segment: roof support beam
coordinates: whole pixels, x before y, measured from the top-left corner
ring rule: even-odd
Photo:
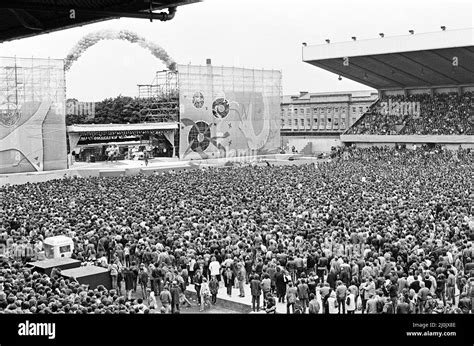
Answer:
[[[351,61],[350,59],[350,65],[354,66],[362,70],[366,73],[369,73],[378,77],[381,79],[387,80],[396,85],[402,88],[406,87],[405,86],[399,82],[396,81],[383,75],[377,73],[373,71],[367,69],[353,62],[353,58]]]
[[[45,29],[41,22],[25,10],[21,10],[9,9],[9,10],[18,20],[22,26],[28,29],[32,30],[36,30],[40,31]]]
[[[429,54],[436,55],[438,57],[439,57],[448,62],[452,65],[452,60],[451,60],[440,54],[435,51],[426,51],[426,53],[431,53]],[[464,69],[463,70],[468,72],[469,73],[474,73],[474,71],[473,71],[462,66],[458,66],[454,68]]]
[[[392,65],[392,64],[385,62],[387,61],[382,61],[381,59],[374,57],[366,56],[368,57],[364,57],[364,58],[375,61],[378,63],[385,65],[391,69],[409,77],[418,81],[420,81],[424,84],[429,84],[429,82],[419,77],[401,69]]]
[[[437,71],[430,67],[424,64],[419,62],[416,60],[409,57],[402,53],[398,53],[398,55],[422,67],[422,68],[432,72],[436,75],[436,74],[442,76],[442,77],[451,81],[455,84],[460,84],[461,82],[454,78],[448,76],[438,71]]]

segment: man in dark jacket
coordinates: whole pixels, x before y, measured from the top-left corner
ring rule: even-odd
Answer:
[[[137,281],[139,273],[139,269],[135,262],[132,262],[132,267],[131,265],[130,269],[133,273],[133,289],[135,293],[137,290]]]
[[[246,284],[249,284],[252,271],[252,269],[253,261],[247,256],[245,260],[245,264],[246,278]]]
[[[321,284],[323,281],[324,283],[324,276],[327,270],[328,259],[325,257],[324,252],[318,260],[317,267],[317,275],[320,279]]]
[[[212,277],[210,281],[209,282],[209,287],[211,295],[211,304],[214,305],[216,304],[218,291],[219,287],[219,282],[218,282],[216,277]]]
[[[140,269],[138,278],[140,283],[140,286],[142,291],[142,295],[144,299],[147,299],[147,296],[146,289],[148,285],[148,281],[149,279],[148,274],[144,266],[143,265]]]
[[[338,312],[340,315],[341,311],[341,307],[342,309],[342,313],[345,314],[346,312],[346,304],[347,288],[342,281],[338,281],[337,284],[336,292],[336,296],[338,304]]]
[[[234,274],[230,267],[227,267],[223,275],[224,283],[224,284],[227,289],[227,295],[230,297],[232,293],[232,289],[234,281]]]
[[[198,269],[195,274],[194,278],[193,279],[194,283],[194,287],[196,291],[198,303],[199,306],[201,303],[201,294],[200,294],[203,277],[201,272],[202,271]]]
[[[392,305],[392,309],[393,313],[396,313],[398,296],[398,288],[396,280],[396,278],[390,282],[390,283],[387,289]]]
[[[337,275],[335,271],[331,270],[327,277],[327,280],[326,280],[329,284],[331,288],[331,289],[335,290],[336,288]]]
[[[253,280],[251,280],[250,285],[251,292],[252,298],[252,309],[255,313],[256,310],[258,312],[260,309],[260,304],[261,286],[261,282],[259,279],[259,275],[255,273]]]
[[[286,288],[286,284],[284,276],[284,274],[282,271],[280,266],[279,265],[276,269],[275,278],[276,290],[277,294],[278,302],[284,303],[285,302]]]
[[[131,300],[131,295],[132,291],[134,288],[135,277],[133,271],[129,268],[127,267],[123,269],[123,278],[124,276],[126,295],[128,300]]]
[[[351,269],[344,269],[343,271],[342,269],[340,276],[340,280],[348,287],[350,284],[350,274],[349,270]]]
[[[160,273],[160,269],[155,265],[151,273],[151,285],[152,290],[155,294],[155,296],[159,296],[159,295],[161,292],[160,288],[161,286]]]
[[[274,297],[269,293],[268,297],[267,298],[266,313],[268,314],[273,313],[271,314],[276,314],[276,301]]]

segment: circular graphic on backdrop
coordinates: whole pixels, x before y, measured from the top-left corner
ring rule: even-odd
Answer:
[[[204,97],[202,93],[200,92],[195,92],[193,96],[192,102],[195,107],[198,108],[202,108],[202,107],[204,103]]]
[[[13,103],[8,102],[0,105],[0,125],[7,127],[11,127],[15,125],[19,120],[21,116],[19,109],[18,111],[17,105]]]
[[[218,98],[213,102],[212,106],[212,110],[213,114],[216,118],[225,118],[229,113],[229,102],[224,98]]]
[[[211,134],[210,126],[206,122],[198,121],[191,127],[188,137],[188,142],[191,146],[190,145],[191,150],[196,151],[194,152],[201,151],[205,151],[209,147]]]

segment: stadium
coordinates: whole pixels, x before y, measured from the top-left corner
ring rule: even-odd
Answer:
[[[178,64],[159,46],[127,30],[94,32],[80,40],[65,59],[3,57],[0,61],[0,312],[7,314],[157,314],[196,313],[341,314],[473,314],[474,293],[474,28],[373,38],[302,46],[302,62],[377,90],[375,94],[362,97],[333,92],[321,102],[340,104],[337,111],[323,111],[310,105],[311,93],[288,99],[282,95],[283,70],[214,66],[209,58],[204,65]],[[90,104],[66,97],[66,72],[88,48],[104,40],[121,40],[142,46],[167,65],[165,71],[151,71],[156,75],[150,84],[137,84],[138,97],[119,97]],[[152,9],[153,2],[104,1],[101,7],[78,0],[54,13],[49,2],[38,0],[0,6],[0,42],[70,27],[57,13],[69,13],[71,5],[84,15],[75,26],[121,17],[166,21],[173,19],[177,6],[200,6],[196,1],[166,1]],[[286,151],[285,146],[298,146],[298,150]],[[356,117],[351,108],[362,107]]]

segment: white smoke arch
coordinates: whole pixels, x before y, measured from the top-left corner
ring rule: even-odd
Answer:
[[[159,59],[171,70],[175,70],[176,66],[176,63],[162,47],[155,43],[150,41],[134,32],[127,30],[113,31],[115,30],[102,30],[97,32],[89,33],[77,42],[75,46],[70,51],[65,59],[65,70],[67,71],[70,69],[74,62],[78,60],[86,50],[103,40],[122,40],[137,44],[142,47],[150,51],[155,57]]]

